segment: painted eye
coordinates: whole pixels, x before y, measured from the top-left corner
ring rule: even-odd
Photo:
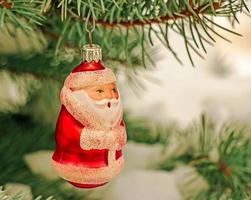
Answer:
[[[97,93],[103,93],[104,91],[100,89],[96,90]]]
[[[115,93],[117,93],[117,89],[115,88],[114,88],[111,90]]]

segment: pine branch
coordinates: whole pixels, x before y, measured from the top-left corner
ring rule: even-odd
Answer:
[[[212,35],[214,34],[228,41],[229,40],[210,27],[214,25],[218,28],[234,34],[239,35],[231,30],[227,29],[207,18],[206,15],[211,15],[215,16],[222,15],[226,17],[234,16],[235,20],[237,20],[236,13],[242,10],[244,6],[247,10],[247,7],[244,1],[235,0],[215,1],[210,0],[208,1],[170,1],[166,2],[161,0],[158,3],[141,1],[132,3],[122,2],[116,4],[112,1],[105,2],[102,8],[97,4],[90,2],[85,4],[80,0],[79,0],[77,5],[79,9],[75,9],[76,4],[72,3],[70,8],[65,4],[61,9],[61,14],[64,12],[62,19],[69,17],[83,23],[91,23],[92,20],[87,21],[86,15],[87,10],[91,10],[95,23],[103,28],[112,28],[121,27],[127,30],[132,28],[145,26],[146,28],[142,29],[145,33],[142,32],[138,37],[140,38],[138,43],[141,47],[142,53],[141,59],[145,69],[148,62],[152,60],[149,56],[146,50],[146,42],[150,42],[152,44],[150,36],[152,31],[160,41],[162,37],[165,42],[162,42],[169,50],[172,53],[179,63],[182,63],[175,50],[175,48],[171,47],[168,37],[167,31],[163,31],[160,25],[161,36],[160,37],[158,31],[153,28],[152,24],[165,24],[167,28],[170,26],[172,30],[176,32],[184,38],[184,42],[190,61],[194,67],[192,52],[203,58],[203,55],[197,50],[199,47],[196,40],[198,39],[204,52],[207,52],[203,41],[210,43],[200,31],[197,27],[197,23],[200,25],[204,32],[213,43],[216,41]],[[196,46],[191,43],[189,39],[190,35],[186,29],[188,23],[190,31],[196,30],[198,38],[194,34],[192,39]],[[121,33],[122,38],[132,37],[129,30],[126,35]],[[67,0],[60,1],[60,5],[64,5],[62,4],[68,1]],[[127,47],[125,46],[125,52],[127,52]],[[147,59],[147,64],[145,61],[145,56]],[[71,0],[67,3],[71,4]],[[131,62],[128,59],[128,64]],[[175,28],[172,27],[174,23]],[[149,38],[145,37],[146,34]]]
[[[207,14],[207,12],[205,9],[205,5],[203,5],[197,8],[192,8],[191,11],[187,7],[187,9],[178,14],[175,14],[175,13],[170,16],[170,15],[161,16],[155,19],[145,19],[141,20],[139,19],[132,21],[121,21],[117,22],[117,21],[112,22],[101,20],[96,20],[95,23],[107,27],[112,27],[122,26],[128,28],[130,28],[134,26],[142,26],[154,24],[165,24],[169,21],[171,20],[175,20],[189,17],[194,15],[196,16],[200,14]],[[73,17],[77,20],[79,20],[85,23],[88,20],[85,18],[81,18],[73,12],[71,10],[67,10],[68,16],[72,16]],[[212,3],[212,10],[217,10],[221,8],[221,7],[220,3]],[[90,23],[91,23],[92,19],[91,19],[87,22]]]
[[[0,200],[24,200],[24,194],[22,193],[17,194],[13,196],[8,196],[10,195],[4,194],[6,193],[4,189],[2,188],[4,187],[0,187]],[[42,200],[42,196],[39,196],[34,199],[35,200]],[[46,200],[55,200],[52,196],[45,199]]]
[[[81,193],[77,193],[72,190],[65,188],[65,181],[61,179],[62,180],[48,180],[41,176],[33,174],[28,167],[23,159],[26,154],[40,150],[45,149],[54,149],[54,127],[42,125],[41,123],[38,124],[34,123],[34,118],[24,113],[12,114],[7,113],[7,114],[0,113],[0,137],[2,138],[0,141],[0,150],[1,154],[0,161],[1,163],[0,170],[5,173],[0,173],[0,185],[4,185],[6,183],[21,183],[30,186],[33,194],[35,196],[43,195],[43,197],[48,197],[53,196],[56,200],[77,199],[81,199],[85,198],[85,194]],[[12,148],[8,148],[11,146]]]
[[[45,19],[46,19],[41,12],[42,0],[38,0],[33,2],[29,0],[14,0],[10,1],[2,0],[0,2],[0,28],[9,23],[13,23],[15,26],[19,27],[24,30],[28,35],[30,30],[31,31],[35,31],[33,30],[36,29],[36,25],[37,25],[41,26]]]
[[[251,141],[247,134],[248,131],[243,128],[239,128],[235,126],[223,126],[218,132],[214,123],[211,122],[203,115],[199,127],[198,125],[194,128],[183,131],[180,134],[183,138],[178,137],[177,139],[182,140],[177,147],[183,149],[183,152],[178,155],[173,155],[162,163],[162,169],[170,170],[170,165],[167,163],[172,163],[172,165],[183,163],[193,167],[206,179],[209,185],[209,190],[204,193],[199,195],[198,199],[213,199],[215,195],[219,197],[225,195],[225,191],[229,191],[228,198],[226,199],[245,199],[246,195],[250,193],[251,184]],[[192,182],[188,182],[184,179],[184,184],[193,184]],[[191,191],[189,192],[193,193],[196,191]],[[232,197],[238,196],[238,198],[234,198]],[[189,194],[185,194],[184,195],[189,196]]]
[[[193,57],[196,55],[204,59],[203,54],[207,52],[206,48],[207,44],[214,45],[216,36],[229,41],[224,35],[219,34],[219,29],[234,34],[241,35],[218,24],[206,15],[219,16],[236,19],[236,12],[243,12],[247,8],[245,0],[225,0],[221,1],[211,0],[196,1],[176,0],[145,1],[141,0],[137,1],[120,1],[108,0],[90,1],[78,0],[74,1],[68,0],[56,0],[58,1],[44,0],[31,1],[29,0],[9,0],[7,5],[5,0],[1,0],[0,9],[0,27],[5,27],[9,35],[15,37],[17,31],[16,26],[22,28],[25,34],[35,34],[41,30],[48,41],[48,48],[43,52],[47,58],[53,56],[53,65],[65,62],[66,53],[65,49],[70,49],[75,52],[75,56],[73,60],[79,60],[78,49],[84,44],[88,43],[88,37],[84,27],[86,22],[90,24],[92,20],[86,21],[89,11],[96,24],[96,27],[93,33],[93,42],[100,44],[103,50],[104,59],[114,60],[130,69],[135,70],[140,67],[148,69],[154,65],[153,49],[150,45],[154,46],[153,37],[155,36],[170,52],[181,65],[183,60],[179,57],[175,43],[169,39],[169,32],[173,31],[183,38],[185,48],[190,61],[194,66]],[[15,28],[11,28],[11,24],[14,24]],[[118,64],[115,69],[120,69]],[[44,66],[44,71],[49,70]],[[31,54],[36,53],[31,50]],[[214,25],[214,29],[210,28]],[[31,36],[29,40],[33,40]]]
[[[71,51],[74,49],[69,48],[70,49],[63,53],[66,55],[59,55],[65,58],[60,58],[56,61],[53,56],[53,51],[45,58],[45,54],[38,53],[34,55],[24,54],[12,55],[1,57],[0,56],[0,61],[2,59],[5,61],[2,63],[0,62],[0,66],[1,70],[6,70],[16,75],[32,75],[35,79],[40,80],[47,80],[51,81],[62,82],[69,73],[75,67],[81,62],[79,52],[79,49],[75,49],[79,53],[75,56],[75,52]],[[105,64],[108,66],[116,66],[112,68],[115,72],[122,68],[120,67],[126,65],[126,59],[120,59],[111,57],[105,57]],[[133,64],[140,63],[136,56],[135,58],[131,58]],[[127,76],[128,80],[130,78],[130,74],[128,72]],[[46,71],[45,69],[46,66]]]
[[[13,7],[13,3],[10,3],[5,0],[0,0],[0,4],[3,8],[10,9]]]

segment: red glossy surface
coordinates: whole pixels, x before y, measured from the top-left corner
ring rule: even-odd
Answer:
[[[68,181],[69,183],[76,187],[81,188],[94,188],[102,186],[108,183],[106,182],[107,183],[97,184],[84,184],[76,183]]]
[[[88,71],[92,71],[101,70],[105,69],[105,68],[102,63],[101,61],[95,62],[96,61],[89,62],[85,61],[83,62],[72,70],[72,73],[79,72]]]
[[[72,117],[70,113],[66,110],[65,106],[62,106],[57,123],[56,132],[56,149],[54,153],[52,158],[56,161],[63,164],[72,164],[76,166],[79,166],[95,168],[103,167],[108,165],[108,149],[104,149],[100,150],[96,149],[92,150],[83,150],[80,146],[80,135],[82,130],[84,126]],[[116,151],[116,160],[122,155],[122,151]]]

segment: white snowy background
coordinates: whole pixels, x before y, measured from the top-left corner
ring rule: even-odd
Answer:
[[[121,83],[124,99],[123,103],[135,116],[145,116],[153,120],[165,122],[169,120],[176,121],[182,126],[186,126],[193,121],[198,119],[201,113],[205,112],[214,119],[221,121],[234,120],[251,123],[251,105],[250,107],[251,99],[251,18],[246,16],[240,16],[240,25],[236,25],[236,31],[242,34],[242,37],[226,34],[233,43],[229,43],[221,39],[217,39],[217,44],[213,47],[208,46],[208,52],[205,56],[205,60],[201,60],[198,56],[194,55],[195,68],[193,68],[188,59],[184,44],[183,39],[175,34],[171,35],[171,41],[175,41],[175,49],[178,49],[178,53],[184,62],[183,66],[179,65],[171,54],[157,42],[158,51],[157,68],[149,72],[142,72],[141,76],[147,78],[142,78],[147,89],[146,91],[140,91],[140,97],[131,90],[126,87],[124,82]],[[152,77],[160,83],[154,83],[146,79]],[[223,20],[217,20],[228,26],[227,22]]]

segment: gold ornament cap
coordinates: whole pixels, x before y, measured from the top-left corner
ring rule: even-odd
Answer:
[[[91,46],[88,44],[86,45],[84,45],[81,49],[83,61],[92,62],[92,61],[99,62],[97,61],[102,60],[102,54],[101,47],[99,45],[93,44]]]

